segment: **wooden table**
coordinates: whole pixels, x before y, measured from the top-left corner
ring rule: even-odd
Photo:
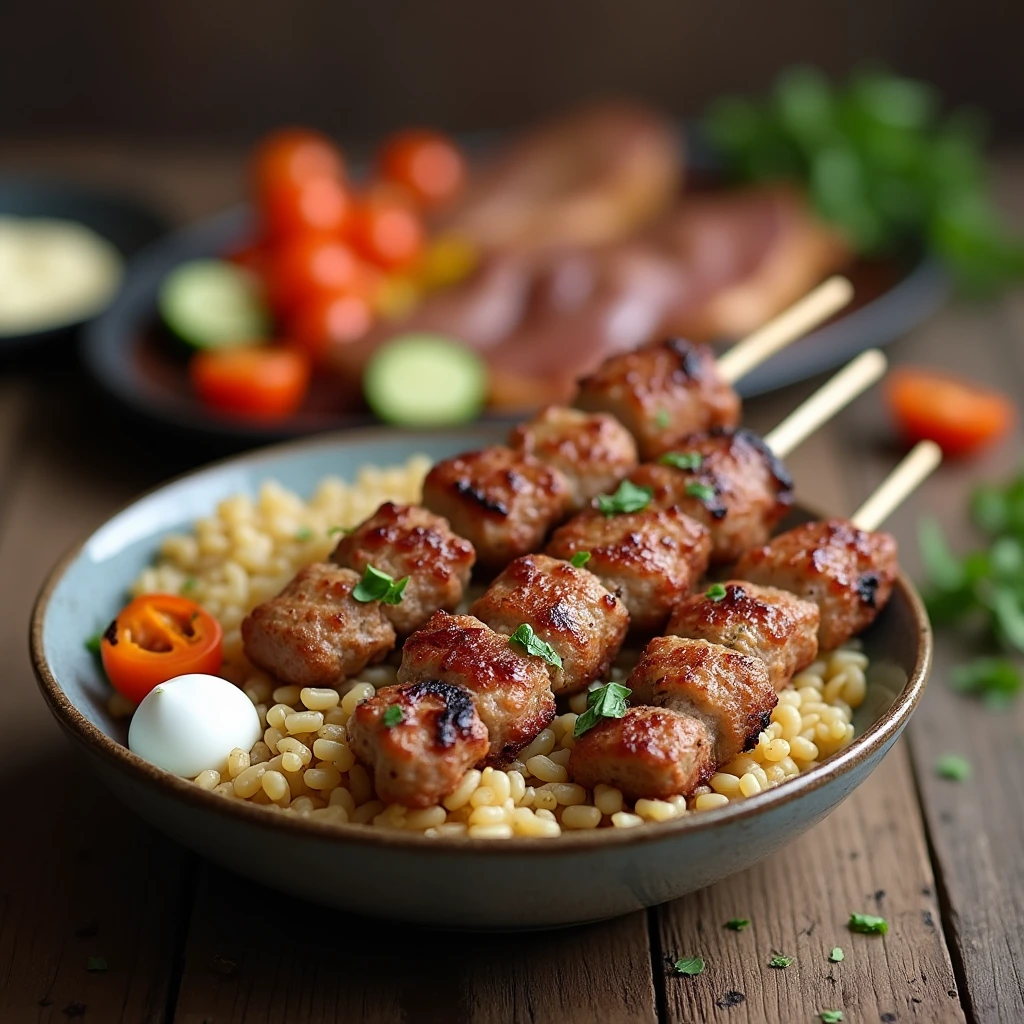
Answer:
[[[31,597],[61,551],[139,490],[207,458],[209,453],[146,435],[106,406],[68,355],[8,363],[0,376],[0,576],[6,588],[0,630],[4,670],[0,780],[7,834],[0,850],[0,1020],[204,1024],[292,1022],[698,1022],[812,1022],[821,1009],[843,1009],[848,1022],[1024,1021],[1024,867],[1023,704],[998,716],[948,690],[948,669],[963,653],[954,637],[939,636],[936,668],[925,700],[903,738],[868,782],[811,833],[741,875],[669,905],[602,924],[561,932],[491,936],[443,934],[362,920],[294,901],[212,867],[147,827],[110,799],[73,756],[37,694],[25,646]],[[71,145],[4,147],[7,165],[51,169],[148,190],[182,219],[215,210],[237,195],[237,163],[223,154],[148,151]],[[929,362],[999,384],[1024,402],[1024,294],[1018,291],[993,304],[952,306],[891,349],[894,363]],[[875,394],[866,396],[790,460],[804,500],[838,512],[854,508],[898,457]],[[985,459],[944,468],[892,522],[908,569],[918,571],[914,524],[925,510],[941,519],[958,547],[971,543],[962,498],[972,483],[1017,469],[1021,434]],[[809,382],[749,404],[749,421],[766,428],[812,389]],[[1001,161],[998,186],[1015,220],[1024,221],[1024,159]],[[936,756],[949,752],[969,756],[975,771],[969,783],[944,782],[933,773]],[[851,911],[884,914],[891,926],[885,938],[849,934],[845,925]],[[709,966],[697,979],[675,976],[670,961],[699,953]],[[786,971],[767,967],[775,949],[797,959]],[[734,916],[752,920],[741,934],[722,928]],[[836,944],[846,949],[843,963],[829,964],[826,953]],[[105,971],[87,969],[93,957],[105,959]]]

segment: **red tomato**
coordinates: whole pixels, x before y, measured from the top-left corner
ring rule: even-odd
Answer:
[[[343,292],[316,296],[299,306],[289,321],[288,341],[303,350],[316,362],[321,362],[328,349],[357,340],[366,334],[373,322],[373,310],[366,298],[360,295]]]
[[[400,269],[415,263],[419,258],[425,245],[425,231],[419,215],[408,200],[400,193],[392,189],[375,189],[357,202],[353,214],[349,231],[349,237],[354,247],[363,257],[388,270]]]
[[[949,455],[967,454],[1006,435],[1013,427],[1017,414],[1013,401],[1003,394],[931,369],[906,367],[893,372],[885,386],[886,400],[901,431],[910,442],[926,439],[934,440]]]
[[[297,236],[282,244],[277,250],[268,272],[268,290],[273,306],[284,314],[316,296],[341,292],[361,294],[371,287],[371,275],[351,248],[343,242],[329,236],[307,234]]]
[[[260,215],[265,232],[271,239],[287,239],[297,235],[313,232],[339,235],[348,228],[352,214],[352,201],[346,186],[336,178],[322,177],[303,182],[280,187],[264,195],[259,201]]]
[[[340,151],[326,136],[307,128],[285,128],[267,136],[256,148],[253,159],[253,184],[257,202],[278,189],[288,189],[322,177],[341,180],[344,174],[344,166]]]
[[[465,183],[466,169],[464,157],[451,140],[443,134],[427,130],[409,130],[395,135],[385,142],[380,155],[379,168],[381,176],[387,181],[403,187],[422,205],[428,207],[441,205],[453,199],[461,190]]]
[[[220,670],[222,659],[222,630],[217,620],[192,601],[175,595],[149,594],[135,599],[122,610],[103,635],[100,646],[101,660],[111,685],[128,699],[138,703],[157,685],[179,675],[190,673],[216,674]]]
[[[202,401],[218,412],[261,420],[275,420],[287,417],[298,409],[308,389],[310,373],[309,361],[303,353],[287,348],[254,347],[203,351],[194,355],[189,364],[189,374],[194,389]]]

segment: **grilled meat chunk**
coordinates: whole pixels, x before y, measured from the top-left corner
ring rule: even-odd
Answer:
[[[600,413],[589,414],[563,406],[549,406],[531,420],[514,428],[509,439],[510,447],[560,470],[570,484],[572,510],[577,511],[585,507],[597,495],[614,490],[617,484],[637,466],[638,459],[636,443],[630,433],[612,416]]]
[[[732,563],[751,547],[766,543],[775,527],[790,509],[793,499],[792,481],[786,469],[754,432],[744,429],[734,430],[717,430],[684,439],[673,451],[662,456],[665,461],[641,465],[628,477],[634,484],[653,488],[652,506],[660,508],[676,506],[708,527],[712,538],[712,563]],[[692,469],[678,467],[687,455],[700,464]]]
[[[555,694],[578,692],[607,673],[623,642],[629,627],[629,616],[623,603],[602,586],[598,578],[584,568],[575,568],[567,562],[540,554],[517,558],[496,578],[488,589],[470,608],[470,613],[499,633],[511,635],[524,623],[529,624],[539,638],[551,645],[562,660],[562,667],[547,666]]]
[[[717,764],[724,764],[755,744],[760,733],[769,723],[771,711],[777,705],[777,696],[761,658],[744,655],[720,645],[672,636],[653,638],[627,681],[634,703],[667,708],[696,717],[706,723],[714,738],[714,754]]]
[[[413,683],[383,687],[372,697],[357,706],[347,725],[348,743],[357,757],[373,770],[377,793],[383,800],[417,808],[434,806],[457,787],[465,772],[485,757],[489,748],[488,733],[474,706],[472,694],[465,688],[436,680],[427,679]],[[390,724],[385,714],[396,717],[393,707],[399,708],[400,718]]]
[[[707,567],[711,544],[709,532],[705,527],[677,509],[649,510],[608,516],[594,509],[581,513],[555,531],[546,549],[549,555],[569,561],[576,552],[590,552],[586,566],[609,591],[618,595],[626,606],[633,627],[641,631],[661,629],[674,605],[690,591]]]
[[[786,686],[795,673],[811,664],[817,655],[818,647],[817,635],[820,617],[817,605],[786,591],[738,580],[731,580],[724,584],[725,596],[718,599],[708,598],[705,593],[691,595],[676,606],[665,631],[666,635],[705,640],[762,660],[768,671],[769,678],[777,691]]]
[[[621,719],[604,719],[577,740],[569,760],[569,771],[574,781],[589,788],[601,783],[619,788],[627,799],[652,798],[660,799],[679,794],[688,795],[698,786],[704,784],[715,771],[714,740],[711,728],[701,719],[666,708],[634,706]]]
[[[482,564],[495,568],[501,568],[514,558],[540,547],[549,529],[565,515],[570,501],[570,486],[559,470],[505,447],[496,446],[480,451],[467,453],[436,463],[425,478],[422,503],[432,511],[446,518],[455,532],[472,543]]]
[[[642,459],[649,460],[671,449],[685,436],[718,427],[735,427],[740,419],[740,399],[731,386],[721,377],[711,350],[680,339],[672,338],[640,349],[609,357],[595,373],[581,381],[575,405],[586,411],[611,413],[636,437]]]
[[[257,606],[243,621],[241,629],[245,653],[252,663],[285,683],[302,687],[330,686],[383,659],[396,643],[395,631],[378,602],[361,603],[350,595],[362,577],[352,570],[325,563],[315,563],[301,570],[279,595]]]
[[[488,764],[502,764],[533,739],[554,717],[555,703],[546,663],[540,658],[522,653],[505,635],[495,632],[474,616],[455,616],[439,611],[404,643],[398,677],[400,684],[436,680],[466,689],[472,694],[477,713],[487,729],[489,738]]]
[[[400,604],[381,607],[399,635],[407,635],[420,626],[438,609],[453,610],[461,600],[475,561],[475,553],[471,544],[454,533],[445,519],[417,506],[398,505],[389,502],[380,506],[377,512],[340,540],[331,557],[334,563],[353,569],[361,576],[369,565],[398,579],[409,576]]]
[[[821,615],[818,635],[819,647],[823,650],[834,649],[869,625],[889,600],[898,571],[896,540],[885,532],[866,532],[843,518],[805,523],[776,537],[765,546],[748,551],[736,565],[736,575],[754,582],[785,589],[818,605]]]

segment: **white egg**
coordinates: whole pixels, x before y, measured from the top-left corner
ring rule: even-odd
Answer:
[[[248,751],[261,736],[260,720],[254,705],[240,688],[220,677],[203,674],[185,674],[159,684],[140,703],[131,721],[128,740],[130,750],[160,767],[177,775],[193,778],[205,769],[222,769],[231,750],[236,747]]]

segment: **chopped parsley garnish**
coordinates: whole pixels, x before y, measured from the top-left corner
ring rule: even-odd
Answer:
[[[387,707],[384,712],[382,718],[383,725],[388,728],[393,728],[402,722],[404,718],[404,713],[402,707],[397,704],[392,704]]]
[[[396,605],[400,603],[404,591],[409,581],[408,576],[396,581],[392,576],[377,569],[371,565],[367,565],[362,579],[355,587],[352,592],[352,597],[362,603],[377,601],[387,605]]]
[[[819,1015],[822,1024],[841,1024],[844,1018],[842,1010],[820,1010]]]
[[[194,577],[188,577],[183,583],[181,589],[184,594],[192,591],[198,586],[198,580]]]
[[[573,567],[578,568],[584,567],[591,557],[591,553],[588,551],[579,551],[572,556],[570,563]]]
[[[685,487],[684,491],[687,496],[696,498],[704,502],[710,501],[714,499],[716,495],[715,489],[710,485],[698,482],[688,482]]]
[[[296,532],[293,539],[297,542],[304,543],[312,539],[314,535],[314,531],[309,526],[301,526]]]
[[[612,495],[599,495],[596,500],[598,509],[607,516],[642,511],[648,506],[653,496],[653,488],[635,485],[630,480],[623,480]]]
[[[749,919],[734,918],[726,922],[725,927],[735,932],[739,932],[747,928],[751,923]]]
[[[722,601],[727,595],[727,591],[725,586],[720,583],[713,583],[705,593],[705,597],[714,602]]]
[[[101,649],[101,643],[103,636],[103,632],[97,632],[87,638],[84,642],[85,649],[91,654],[99,657]]]
[[[577,717],[574,729],[574,737],[577,739],[596,725],[601,718],[623,718],[628,708],[626,700],[631,693],[631,689],[619,683],[611,682],[588,692],[587,698],[587,710]]]
[[[108,964],[105,958],[101,957],[88,957],[86,964],[86,970],[92,972],[102,972],[108,970]]]
[[[867,914],[851,913],[848,923],[850,931],[867,934],[886,934],[888,930],[888,923],[884,918]]]
[[[945,779],[958,782],[964,782],[970,780],[972,773],[972,765],[966,758],[955,754],[946,754],[938,758],[935,764],[935,771],[938,776]]]
[[[845,955],[843,949],[837,946],[832,949],[828,957],[829,961],[836,963],[841,962],[845,959]]]
[[[703,457],[701,453],[695,451],[679,452],[666,452],[658,458],[659,463],[686,471],[698,471],[703,463]]]
[[[705,961],[700,957],[687,957],[676,960],[674,966],[676,972],[681,975],[690,976],[695,976],[701,974],[705,967]]]
[[[792,965],[795,961],[795,957],[789,957],[776,953],[771,957],[767,966],[778,969],[785,969]]]
[[[562,659],[550,644],[544,641],[536,635],[532,627],[527,623],[522,623],[509,638],[509,642],[517,645],[523,648],[527,654],[541,657],[549,664],[557,668],[562,668]]]
[[[669,426],[671,419],[668,409],[662,408],[657,411],[655,418],[655,424],[661,429],[665,429]]]
[[[331,527],[326,531],[328,536],[339,534],[349,535],[355,531],[355,527],[345,527],[337,525]]]

